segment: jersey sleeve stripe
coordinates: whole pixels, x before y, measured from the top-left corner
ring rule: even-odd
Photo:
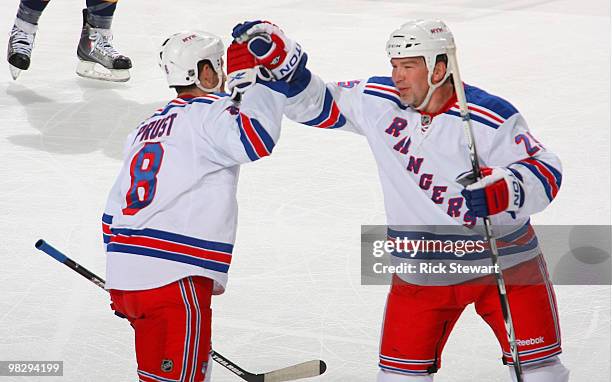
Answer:
[[[343,126],[346,122],[345,117],[341,114],[338,106],[329,90],[325,88],[325,93],[323,105],[321,113],[315,118],[311,120],[302,123],[307,125],[322,128],[337,128]]]
[[[391,94],[377,91],[370,90],[369,91],[367,87],[366,88],[363,93],[369,95],[375,96],[389,100],[396,104],[400,109],[406,109],[406,105],[405,107],[401,102],[399,98]]]
[[[482,115],[487,117],[500,124],[502,124],[506,121],[502,117],[490,110],[485,109],[472,104],[468,104],[468,109],[474,111],[475,113],[482,114]]]
[[[536,160],[548,169],[553,175],[555,179],[555,182],[558,188],[560,188],[562,181],[562,175],[560,171],[559,171],[551,165],[541,160],[536,158],[531,158],[535,160]]]
[[[533,173],[536,177],[541,182],[546,194],[549,201],[553,201],[552,191],[548,181],[545,176],[541,174],[537,167],[525,162],[516,162],[515,164],[521,165],[523,166]]]
[[[253,127],[263,142],[268,153],[272,153],[274,146],[275,148],[275,143],[271,136],[268,133],[263,127],[256,119],[252,118],[251,117],[250,121]]]
[[[365,87],[372,90],[377,90],[390,93],[395,95],[399,97],[400,95],[399,91],[397,89],[387,86],[378,85],[374,85],[370,83],[367,83]]]
[[[524,161],[532,164],[537,167],[540,172],[545,176],[548,182],[551,187],[553,199],[558,194],[559,188],[555,175],[551,172],[549,168],[540,161],[533,158],[529,159],[525,159]]]
[[[554,174],[545,166],[540,162],[532,158],[528,158],[514,163],[517,164],[522,165],[528,169],[539,179],[542,184],[544,188],[549,201],[552,201],[556,196],[558,192],[559,188],[557,181]]]
[[[241,135],[240,139],[244,146],[248,156],[253,161],[269,155],[270,154],[263,139],[259,135],[253,126],[251,119],[241,113],[237,118]],[[262,127],[261,130],[265,131]]]
[[[391,101],[397,105],[400,109],[404,110],[408,107],[402,104],[400,97],[400,94],[390,77],[372,77],[368,79],[367,85],[366,83],[363,93],[369,95],[376,96]]]
[[[468,107],[470,111],[469,113],[470,119],[479,122],[495,129],[499,128],[501,124],[500,123],[484,114],[479,113],[473,110]],[[444,114],[449,114],[454,116],[461,117],[459,107],[455,106],[448,111]]]
[[[259,159],[253,147],[247,137],[242,127],[242,124],[239,117],[238,119],[240,134],[240,138],[241,142],[243,145],[246,153],[250,160],[253,161]]]

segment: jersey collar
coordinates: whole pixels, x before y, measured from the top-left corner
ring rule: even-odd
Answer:
[[[420,111],[419,112],[421,116],[421,125],[422,129],[427,129],[433,120],[434,117],[438,115],[446,112],[452,108],[457,102],[456,92],[453,92],[452,96],[446,102],[437,112],[431,113]]]

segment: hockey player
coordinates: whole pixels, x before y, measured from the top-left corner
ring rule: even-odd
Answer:
[[[279,138],[281,118],[286,97],[282,92],[283,84],[256,83],[255,62],[243,45],[233,44],[228,49],[229,88],[233,97],[224,94],[223,45],[217,35],[197,31],[174,34],[165,41],[159,53],[160,64],[170,86],[178,93],[177,97],[140,124],[126,139],[123,165],[109,196],[103,219],[103,229],[107,255],[106,287],[110,290],[113,310],[128,319],[135,330],[139,381],[197,381],[210,380],[209,352],[211,348],[211,295],[224,293],[236,233],[237,215],[236,190],[240,165],[268,156]],[[234,102],[241,95],[241,104]]]
[[[78,63],[76,73],[80,76],[94,79],[118,82],[124,82],[130,79],[129,70],[132,66],[131,60],[127,57],[118,53],[113,44],[113,35],[110,28],[118,0],[86,0],[86,9],[82,10],[83,18],[83,24],[80,38],[77,49]],[[50,0],[21,0],[15,22],[10,34],[7,52],[7,58],[12,77],[15,81],[23,70],[27,70],[31,62],[31,55],[38,27],[38,20]]]
[[[476,183],[469,179],[471,164],[462,120],[460,116],[447,54],[453,42],[452,34],[443,22],[418,20],[405,23],[391,34],[386,48],[392,69],[390,77],[371,77],[366,80],[326,84],[306,68],[307,57],[300,46],[286,37],[278,27],[267,22],[246,22],[235,27],[232,35],[247,46],[259,63],[269,68],[278,80],[289,82],[291,86],[286,115],[295,121],[320,128],[346,130],[362,135],[367,139],[377,163],[383,190],[390,238],[449,241],[455,245],[466,239],[482,237],[482,217],[491,216],[496,230],[502,268],[507,279],[507,290],[525,382],[567,382],[569,371],[560,363],[561,341],[555,296],[535,234],[529,223],[529,216],[542,210],[555,198],[561,183],[561,165],[559,159],[532,136],[523,117],[508,101],[463,83],[469,108],[484,177]],[[439,369],[442,351],[452,329],[465,307],[473,302],[477,312],[493,330],[500,344],[504,364],[511,365],[512,359],[494,277],[475,273],[431,274],[415,272],[395,275],[387,301],[380,350],[378,382],[433,382],[433,374]],[[466,254],[421,251],[405,257],[396,249],[391,259],[416,265],[490,264],[490,255],[487,247],[484,252]]]

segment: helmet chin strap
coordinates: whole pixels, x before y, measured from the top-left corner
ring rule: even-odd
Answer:
[[[451,73],[447,70],[443,79],[436,84],[432,84],[432,79],[433,73],[430,73],[432,74],[428,76],[428,82],[429,88],[427,93],[426,96],[423,101],[419,106],[415,107],[416,110],[423,111],[427,106],[430,101],[433,94],[435,90],[439,87],[449,78],[450,74]]]

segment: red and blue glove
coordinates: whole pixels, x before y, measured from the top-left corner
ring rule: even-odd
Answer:
[[[256,59],[248,49],[248,45],[234,41],[229,46],[227,52],[227,68],[228,74],[227,83],[227,87],[233,101],[240,101],[242,94],[260,79],[264,81],[271,81],[273,77],[269,70],[256,62]]]
[[[280,80],[288,82],[292,80],[297,73],[304,69],[306,63],[307,57],[300,45],[296,42],[286,37],[279,27],[267,21],[256,20],[258,21],[249,21],[236,25],[233,29],[232,35],[237,43],[246,43],[249,51],[256,59],[256,63],[268,69],[276,80]]]
[[[227,70],[228,74],[227,83],[227,87],[232,99],[236,101],[239,101],[243,93],[255,83],[257,78],[256,64],[255,59],[248,50],[246,44],[240,44],[236,42],[232,42],[227,50]]]
[[[467,207],[471,214],[477,217],[485,217],[497,214],[503,212],[508,212],[513,214],[523,206],[525,197],[522,183],[518,176],[511,170],[507,168],[499,167],[490,168],[486,167],[481,169],[482,178],[474,183],[473,171],[469,171],[458,176],[456,181],[465,186],[462,194],[466,202]]]

